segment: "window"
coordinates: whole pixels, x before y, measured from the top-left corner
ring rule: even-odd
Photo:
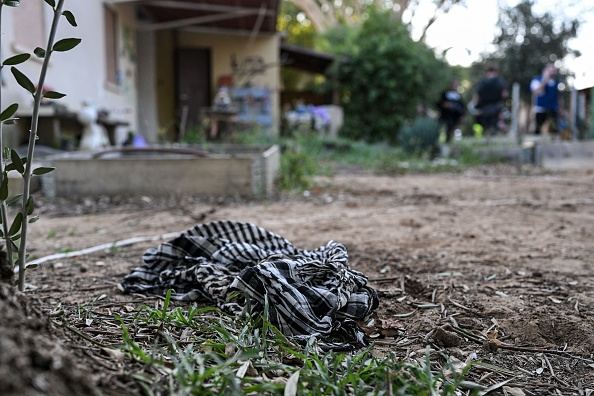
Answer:
[[[111,8],[104,5],[105,36],[106,54],[106,73],[107,83],[117,85],[119,85],[119,81],[118,54],[118,17],[116,12]]]
[[[45,48],[46,42],[45,28],[43,8],[45,3],[41,1],[21,1],[20,6],[12,9],[14,20],[14,29],[15,43],[19,51],[31,51],[37,47]]]

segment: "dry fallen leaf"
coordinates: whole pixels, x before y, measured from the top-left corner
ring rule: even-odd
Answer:
[[[297,395],[300,371],[299,370],[297,371],[291,375],[287,381],[284,391],[284,396],[293,396]]]
[[[523,396],[527,395],[523,392],[523,390],[519,388],[513,387],[504,386],[502,389],[503,389],[505,394],[512,396]]]
[[[225,354],[227,357],[231,357],[236,354],[237,348],[236,344],[232,342],[228,342],[225,346]]]
[[[105,348],[101,348],[106,355],[113,360],[117,362],[123,362],[125,357],[125,353],[118,349]]]
[[[252,366],[251,360],[247,360],[242,364],[238,370],[237,369],[236,376],[239,378],[244,378],[246,375],[250,377],[256,377],[258,374],[257,370]]]

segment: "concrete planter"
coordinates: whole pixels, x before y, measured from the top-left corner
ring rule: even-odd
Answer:
[[[275,145],[270,146],[213,146],[203,147],[197,146],[178,148],[152,147],[128,151],[117,149],[91,153],[70,153],[46,158],[46,163],[55,167],[55,171],[43,177],[43,188],[45,195],[63,197],[107,195],[137,195],[160,196],[179,194],[265,198],[273,194],[274,184],[280,165],[280,149]]]

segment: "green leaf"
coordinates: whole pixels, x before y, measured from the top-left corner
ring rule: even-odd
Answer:
[[[17,194],[17,195],[9,199],[6,204],[8,206],[12,206],[18,204],[20,204],[22,200],[23,194],[21,193],[22,194]]]
[[[34,94],[35,90],[35,86],[34,85],[29,78],[13,66],[12,68],[11,66],[11,71],[19,85],[28,91],[32,94]]]
[[[17,170],[17,168],[15,164],[11,162],[5,167],[5,171],[8,172],[12,170]],[[22,164],[25,165],[27,161],[27,159],[26,157],[22,157],[21,160],[22,160]],[[5,156],[6,158],[10,157],[10,150],[9,148],[7,155]]]
[[[34,204],[33,197],[31,196],[29,196],[25,207],[27,216],[31,215],[34,211],[35,206]]]
[[[65,16],[68,21],[73,27],[77,27],[77,24],[74,15],[69,11],[65,11],[61,14],[64,16]]]
[[[3,4],[10,7],[16,7],[20,6],[20,1],[18,0],[3,0]]]
[[[1,201],[5,201],[7,198],[9,193],[8,188],[8,179],[7,174],[4,174],[4,176],[0,185],[0,199]]]
[[[5,146],[3,150],[4,152],[4,158],[8,158],[10,155],[10,148],[6,146]]]
[[[55,1],[53,0],[45,0],[45,2],[53,8],[55,8]]]
[[[20,64],[26,61],[30,58],[30,54],[19,54],[17,55],[16,55],[6,59],[2,64],[2,66],[11,65],[15,65]]]
[[[40,167],[33,170],[32,174],[35,175],[41,175],[46,174],[51,172],[56,169],[53,167]]]
[[[48,91],[43,94],[44,99],[45,98],[52,99],[58,99],[62,98],[67,95],[54,91]]]
[[[3,111],[0,114],[0,121],[5,121],[9,119],[15,114],[19,107],[17,103],[14,103],[9,106]]]
[[[23,219],[23,213],[19,211],[16,215],[10,228],[8,234],[9,237],[16,235],[21,228],[22,223]]]
[[[34,53],[38,58],[45,58],[46,54],[46,50],[40,47],[36,47],[38,48],[35,48]]]
[[[28,223],[31,224],[32,224],[38,221],[41,218],[37,215],[35,216],[34,216],[28,219]]]
[[[14,164],[15,170],[21,174],[23,174],[25,170],[23,164],[22,160],[18,153],[13,149],[11,149],[11,151],[10,155],[12,163]]]
[[[55,43],[52,49],[54,51],[64,52],[72,49],[78,45],[81,41],[81,39],[77,38],[68,38],[60,40],[59,41]]]
[[[20,239],[21,235],[20,233],[15,235],[14,235],[9,238],[13,241],[16,241]]]
[[[12,125],[16,123],[19,118],[10,118],[4,121],[2,122],[6,125]]]
[[[18,253],[19,249],[19,247],[10,239],[8,239],[8,240],[12,247],[12,251],[15,253]]]

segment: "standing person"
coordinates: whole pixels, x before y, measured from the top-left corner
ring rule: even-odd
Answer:
[[[450,142],[455,130],[465,113],[465,105],[461,95],[458,91],[459,82],[455,79],[451,81],[449,88],[443,91],[437,106],[440,111],[440,121],[446,128],[446,143]]]
[[[504,106],[503,102],[508,96],[508,92],[505,81],[498,75],[498,69],[494,66],[487,66],[485,77],[480,81],[475,90],[472,102],[474,106],[476,119],[477,123],[481,125],[482,129],[489,134],[493,133],[497,128],[497,124]]]
[[[558,86],[559,82],[556,78],[557,73],[554,65],[549,63],[544,68],[541,75],[537,76],[531,81],[530,88],[533,95],[536,124],[535,134],[540,136],[543,125],[547,119],[550,119],[551,125],[550,129],[552,133],[557,133],[558,109]]]

